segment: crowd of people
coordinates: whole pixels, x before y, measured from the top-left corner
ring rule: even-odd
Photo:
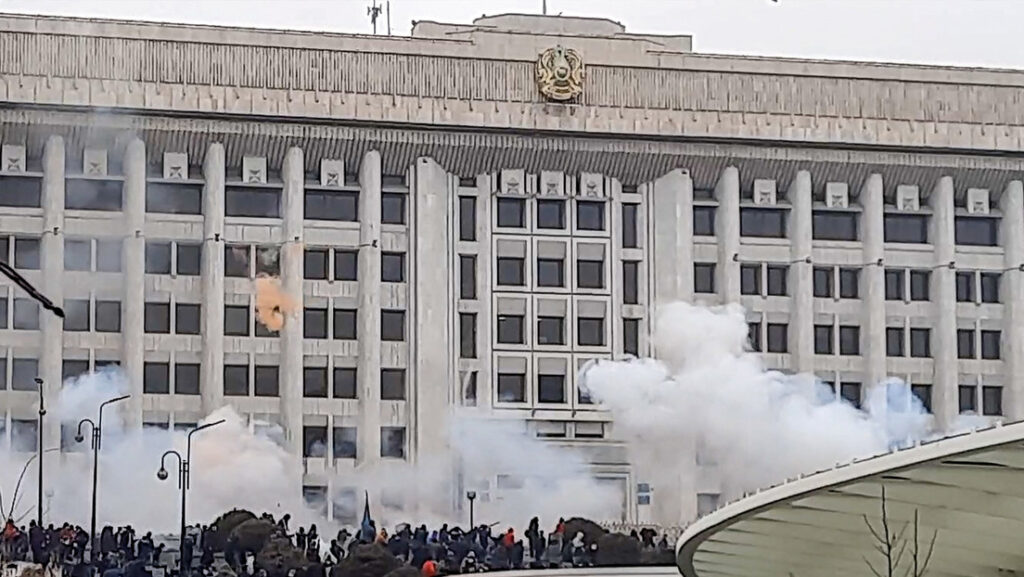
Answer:
[[[32,562],[46,568],[58,568],[62,575],[69,577],[89,577],[93,575],[106,575],[110,570],[128,577],[145,577],[147,568],[159,564],[164,545],[155,543],[151,533],[147,533],[141,538],[136,538],[135,532],[130,526],[115,528],[106,525],[98,535],[94,555],[89,544],[89,533],[80,526],[65,523],[58,528],[51,524],[44,527],[31,520],[27,528],[16,525],[12,519],[8,519],[0,536],[0,558],[4,561]]]

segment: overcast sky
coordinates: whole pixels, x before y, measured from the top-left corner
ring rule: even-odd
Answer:
[[[1024,0],[777,0],[547,0],[549,13],[610,18],[623,23],[631,33],[692,34],[697,52],[724,53],[1015,68],[1024,69],[1024,44],[1021,40],[1021,24],[1024,20]],[[373,32],[366,11],[372,0],[0,0],[0,11],[245,26],[365,33]],[[390,0],[392,33],[407,36],[414,20],[468,23],[482,14],[540,13],[543,0]],[[378,24],[379,33],[386,32],[383,16]]]

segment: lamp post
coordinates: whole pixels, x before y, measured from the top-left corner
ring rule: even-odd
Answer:
[[[186,455],[183,459],[179,452],[173,449],[167,451],[162,455],[160,468],[157,472],[158,479],[166,480],[169,475],[165,465],[167,455],[174,455],[178,461],[178,485],[181,493],[179,561],[179,574],[185,575],[189,572],[183,565],[182,553],[184,548],[186,533],[186,497],[189,486],[192,435],[200,431],[223,423],[226,420],[222,419],[194,428],[187,433]]]
[[[88,418],[84,418],[79,421],[75,440],[79,443],[83,442],[82,426],[87,423],[91,426],[91,444],[94,459],[93,468],[91,513],[90,538],[90,561],[95,563],[97,506],[98,466],[98,458],[101,445],[101,440],[103,416],[103,410],[107,405],[130,398],[126,395],[108,400],[100,404],[98,412],[98,421],[95,422]]]
[[[38,438],[37,453],[39,462],[38,467],[37,508],[37,524],[41,529],[43,526],[43,505],[44,483],[43,443],[44,427],[43,419],[46,413],[44,402],[43,379],[36,377],[35,380],[39,394],[38,423]]]
[[[470,510],[470,530],[475,529],[474,518],[474,502],[477,496],[476,491],[468,491],[466,494],[467,499],[469,500]]]

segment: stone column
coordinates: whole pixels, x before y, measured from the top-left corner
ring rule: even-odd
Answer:
[[[947,176],[940,179],[929,198],[933,213],[930,230],[935,255],[930,284],[933,311],[932,340],[934,344],[933,355],[934,370],[932,396],[937,427],[945,431],[959,414],[958,392],[957,316],[956,309],[955,270],[947,265],[955,260],[954,185],[952,178]]]
[[[1002,222],[1000,228],[1000,244],[1004,250],[1004,271],[1000,284],[1001,299],[1005,312],[1003,357],[1004,361],[1004,411],[1007,421],[1014,422],[1024,417],[1024,336],[1024,275],[1020,268],[1024,261],[1024,183],[1019,180],[1009,182],[1000,199]]]
[[[124,212],[126,236],[122,252],[122,265],[124,288],[122,300],[122,365],[131,387],[131,397],[124,405],[123,413],[128,427],[142,427],[142,402],[144,367],[144,312],[145,290],[144,281],[145,247],[144,223],[145,219],[146,169],[146,155],[145,144],[139,139],[133,139],[127,146],[124,161],[125,180],[124,185]]]
[[[63,291],[65,179],[65,144],[61,136],[50,136],[44,145],[42,187],[43,229],[40,250],[41,278],[40,291],[57,306],[63,306]],[[44,449],[60,445],[61,430],[59,419],[53,417],[61,388],[63,348],[63,321],[51,312],[40,308],[40,324],[42,343],[39,361],[39,377],[44,380],[43,391],[45,401],[50,410],[49,418],[44,417]],[[59,452],[43,453],[44,471],[50,471],[45,476],[51,480],[47,486],[52,487],[52,481],[59,462]]]
[[[204,179],[203,198],[204,232],[201,260],[202,314],[202,337],[201,399],[203,414],[208,414],[223,405],[224,305],[224,242],[222,237],[224,229],[225,161],[224,146],[220,143],[210,143],[203,166]]]
[[[303,263],[304,259],[303,240],[304,198],[304,156],[301,148],[293,147],[287,151],[282,168],[283,192],[282,202],[284,241],[280,255],[280,264],[282,288],[297,303],[297,313],[286,319],[281,331],[280,390],[282,424],[286,431],[286,440],[289,451],[294,455],[302,455],[303,412],[302,408],[303,390]]]
[[[363,157],[359,175],[360,190],[359,209],[360,233],[358,261],[359,301],[357,316],[357,329],[359,353],[357,370],[359,415],[357,466],[376,463],[380,460],[380,384],[381,358],[381,313],[380,309],[381,269],[380,231],[381,211],[381,159],[379,151],[371,151]]]
[[[813,195],[811,175],[807,170],[801,170],[797,174],[788,191],[788,198],[792,206],[789,226],[791,242],[791,263],[789,269],[789,275],[792,303],[789,334],[790,342],[790,351],[793,355],[794,369],[801,373],[812,373],[814,368],[814,328],[813,265],[804,260],[812,256]]]
[[[886,325],[885,304],[884,268],[877,263],[884,258],[884,192],[882,176],[876,173],[869,176],[863,185],[859,196],[862,207],[861,224],[863,243],[863,266],[860,273],[861,293],[864,304],[862,310],[861,325],[865,333],[865,389],[880,383],[886,378],[887,372],[885,325]]]
[[[649,196],[649,215],[653,228],[653,241],[648,249],[651,265],[648,274],[652,284],[654,298],[652,303],[655,314],[659,306],[679,300],[692,301],[694,292],[693,281],[693,181],[686,172],[676,169],[648,185],[653,190]]]
[[[738,168],[730,166],[723,171],[715,188],[714,194],[719,204],[716,211],[715,228],[718,249],[717,282],[717,290],[724,303],[740,303],[741,288],[740,283],[740,264],[735,259],[740,247],[740,186]]]

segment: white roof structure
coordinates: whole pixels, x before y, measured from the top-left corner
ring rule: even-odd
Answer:
[[[915,542],[921,567],[934,537],[934,550],[926,571],[916,573],[930,577],[975,577],[1024,575],[1024,422],[951,437],[842,466],[782,484],[734,502],[696,521],[680,536],[676,558],[684,577],[862,577],[915,574],[912,570]],[[878,550],[884,538],[884,523],[894,537],[893,562],[899,561],[896,571],[888,573],[886,556]],[[884,487],[886,515],[882,515]]]

